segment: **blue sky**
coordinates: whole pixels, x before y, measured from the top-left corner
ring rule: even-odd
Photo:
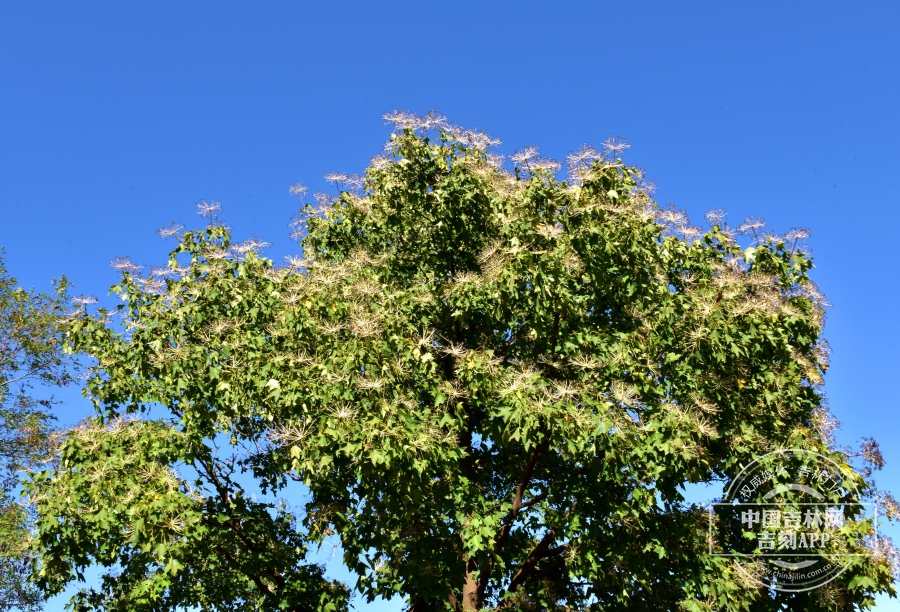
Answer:
[[[626,159],[645,168],[658,187],[657,200],[684,208],[697,223],[709,208],[724,207],[735,225],[748,215],[765,217],[774,230],[811,227],[816,279],[832,303],[825,332],[834,350],[826,388],[845,444],[875,435],[888,463],[878,482],[900,494],[900,432],[896,391],[900,326],[897,316],[896,225],[898,166],[900,159],[900,73],[897,69],[900,4],[893,2],[594,2],[381,2],[3,3],[0,7],[0,242],[6,249],[9,270],[25,284],[47,289],[50,279],[66,273],[79,291],[104,297],[116,276],[108,261],[124,254],[143,264],[162,264],[169,247],[154,232],[166,221],[201,225],[192,205],[201,198],[220,200],[237,237],[261,236],[273,244],[267,254],[276,259],[295,250],[286,227],[296,206],[287,189],[294,180],[325,189],[324,171],[360,172],[391,132],[379,118],[387,109],[440,110],[459,122],[503,138],[503,153],[531,143],[558,160],[585,142],[599,144],[612,133],[633,144]],[[81,399],[69,396],[59,415],[64,424],[84,417],[90,409]],[[878,610],[900,610],[896,602],[886,602]]]

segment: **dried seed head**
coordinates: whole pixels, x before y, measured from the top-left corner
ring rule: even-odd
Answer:
[[[184,228],[182,224],[177,223],[173,221],[168,226],[164,226],[157,230],[158,235],[159,235],[164,239],[172,237],[180,238],[183,232]]]
[[[619,157],[623,154],[625,150],[632,146],[621,137],[611,135],[603,144],[604,149],[610,157]]]
[[[196,203],[197,212],[201,217],[208,218],[212,221],[222,209],[221,204],[218,200],[208,201],[204,199]]]
[[[133,274],[144,267],[142,266],[134,264],[129,257],[118,257],[109,264],[117,270],[129,272]]]
[[[293,196],[297,197],[302,200],[308,190],[308,187],[298,182],[294,182],[289,188],[289,193]]]

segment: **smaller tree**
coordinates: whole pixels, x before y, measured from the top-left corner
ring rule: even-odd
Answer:
[[[70,361],[62,350],[64,337],[58,324],[60,317],[68,307],[67,289],[69,285],[65,277],[54,283],[50,294],[37,294],[19,287],[15,278],[9,276],[0,250],[0,610],[34,610],[40,607],[40,596],[34,585],[28,583],[29,562],[27,541],[33,521],[33,510],[17,496],[20,473],[48,455],[53,437],[53,417],[49,412],[54,400],[35,398],[32,393],[34,383],[65,386],[71,382]]]

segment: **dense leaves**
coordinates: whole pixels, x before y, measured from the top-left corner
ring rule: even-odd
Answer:
[[[70,432],[54,477],[44,471],[30,485],[41,492],[36,500],[40,514],[56,520],[42,522],[39,537],[44,554],[37,582],[47,592],[58,592],[73,574],[79,575],[90,560],[118,570],[103,576],[100,588],[81,591],[72,601],[76,610],[150,610],[192,606],[215,610],[337,610],[346,595],[344,588],[324,581],[319,568],[301,563],[306,551],[287,510],[249,500],[208,451],[198,455],[185,435],[160,422],[117,420],[104,427],[92,422]],[[187,486],[170,467],[186,463],[196,465],[212,482],[219,495],[207,497]]]
[[[335,176],[341,194],[305,205],[297,226],[305,253],[281,268],[256,253],[256,243],[232,244],[228,230],[216,224],[181,236],[165,271],[146,279],[126,264],[118,287],[126,332],[117,332],[105,311],[72,320],[72,349],[98,359],[88,389],[102,417],[66,441],[60,470],[39,475],[33,486],[42,516],[40,557],[35,566],[44,586],[54,593],[90,562],[117,568],[119,578],[77,600],[92,607],[164,609],[179,602],[211,609],[237,606],[300,609],[340,603],[339,590],[301,562],[303,537],[316,541],[333,532],[340,536],[347,566],[359,575],[358,588],[368,599],[402,593],[414,610],[545,609],[825,609],[871,603],[873,593],[893,589],[885,559],[865,556],[826,591],[774,596],[740,573],[728,558],[709,556],[703,510],[684,502],[682,485],[734,477],[754,457],[777,448],[803,447],[846,460],[830,449],[821,431],[822,303],[807,275],[813,263],[791,240],[766,235],[744,250],[721,220],[701,233],[651,201],[641,172],[617,159],[618,144],[573,156],[569,181],[557,180],[553,163],[524,150],[511,173],[487,150],[487,136],[401,114],[386,157],[374,159],[364,178]],[[243,470],[271,495],[302,481],[312,494],[298,529],[275,508],[246,500],[231,473]],[[221,440],[231,441],[224,460],[213,451]],[[334,593],[315,603],[307,592]],[[165,420],[149,421],[163,408]],[[145,421],[121,421],[141,413]]]

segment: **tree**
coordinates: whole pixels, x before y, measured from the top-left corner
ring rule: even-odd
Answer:
[[[654,205],[642,171],[620,161],[625,144],[612,138],[601,152],[587,148],[570,156],[568,180],[555,177],[560,165],[527,148],[510,157],[515,170],[506,170],[487,135],[453,126],[439,116],[396,113],[388,154],[374,158],[364,177],[331,175],[340,195],[317,194],[295,222],[304,253],[280,267],[258,254],[259,242],[232,243],[229,231],[211,218],[209,228],[181,234],[166,269],[146,279],[124,259],[118,292],[126,332],[115,331],[104,308],[71,321],[72,350],[92,355],[98,364],[87,385],[99,416],[63,444],[61,469],[37,476],[32,488],[41,516],[36,572],[44,589],[55,593],[90,563],[120,567],[118,578],[82,598],[96,608],[163,609],[178,604],[229,609],[236,600],[267,608],[313,609],[327,602],[304,599],[307,587],[328,594],[328,605],[340,607],[346,594],[301,562],[305,542],[337,533],[365,598],[404,594],[411,610],[728,609],[823,609],[870,605],[876,592],[893,592],[889,558],[862,557],[826,591],[773,595],[737,573],[730,559],[708,555],[706,513],[683,500],[681,485],[731,478],[756,456],[776,448],[808,448],[847,464],[850,457],[829,447],[821,384],[824,369],[823,300],[808,277],[813,262],[797,245],[802,233],[777,238],[752,221],[739,228],[757,236],[754,245],[742,250],[735,231],[716,213],[705,231],[690,227],[682,213]],[[289,513],[241,495],[240,474],[272,496],[301,481],[311,495],[295,528]],[[860,547],[871,524],[860,519],[847,524]],[[213,215],[218,206],[202,202],[200,211]]]
[[[32,610],[40,608],[40,592],[28,582],[28,552],[27,543],[33,521],[32,508],[21,502],[17,493],[22,471],[33,467],[46,457],[51,447],[54,416],[49,412],[54,400],[32,397],[33,383],[65,386],[71,381],[68,359],[63,350],[64,340],[58,322],[59,316],[68,309],[67,282],[65,278],[54,284],[51,294],[37,294],[19,287],[15,278],[9,276],[0,250],[0,610]]]

